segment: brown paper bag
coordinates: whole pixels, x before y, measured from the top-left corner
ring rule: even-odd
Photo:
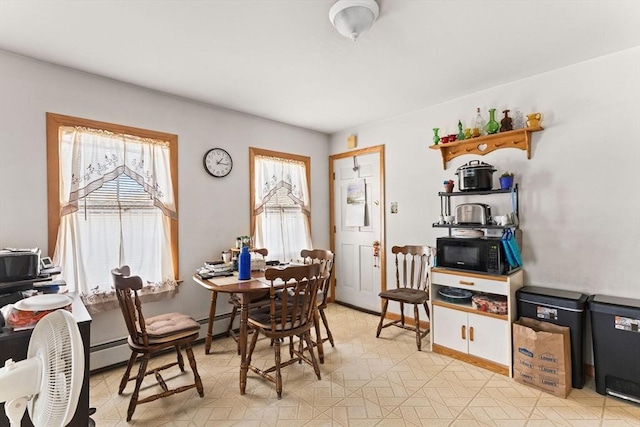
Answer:
[[[518,382],[532,386],[541,390],[563,398],[569,394],[572,382],[571,375],[570,328],[528,318],[522,316],[518,321],[513,323],[513,357],[514,379]]]

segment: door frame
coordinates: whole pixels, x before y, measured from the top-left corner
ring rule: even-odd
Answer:
[[[384,145],[380,145],[354,150],[329,156],[329,184],[330,192],[329,196],[330,218],[330,247],[332,252],[336,254],[335,243],[336,223],[335,214],[335,180],[334,161],[344,158],[376,153],[379,154],[380,204],[381,204],[380,219],[380,252],[379,261],[381,272],[381,291],[386,290],[386,227],[385,214],[386,210],[385,197],[385,190]],[[335,302],[336,273],[332,275],[328,302]],[[338,264],[334,269],[340,267]]]

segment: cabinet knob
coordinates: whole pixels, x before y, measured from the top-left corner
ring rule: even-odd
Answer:
[[[474,329],[475,328],[471,327],[469,329],[469,339],[470,341],[474,341]]]
[[[464,325],[462,325],[461,330],[461,338],[464,340],[466,340],[466,326]]]
[[[474,284],[474,282],[460,280],[459,283],[459,284],[464,285],[473,286]]]

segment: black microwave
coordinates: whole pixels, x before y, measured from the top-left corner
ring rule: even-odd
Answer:
[[[510,267],[506,259],[503,246],[500,238],[471,238],[449,237],[437,238],[437,252],[436,263],[438,267],[448,268],[471,271],[495,275],[501,275],[509,273]]]

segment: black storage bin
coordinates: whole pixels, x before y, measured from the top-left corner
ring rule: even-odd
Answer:
[[[584,386],[585,378],[583,346],[586,317],[586,305],[589,295],[576,292],[533,286],[526,286],[516,291],[518,316],[531,318],[570,328],[572,375],[572,387],[580,389]]]
[[[640,300],[600,295],[593,295],[589,298],[588,305],[591,315],[591,320],[596,386],[596,391],[603,395],[607,394],[640,403]]]

